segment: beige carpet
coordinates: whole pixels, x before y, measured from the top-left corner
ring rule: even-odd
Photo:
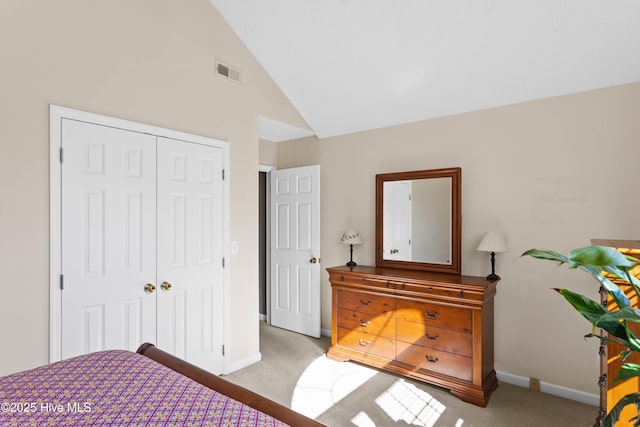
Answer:
[[[502,383],[494,393],[485,409],[461,401],[446,390],[423,383],[348,362],[339,363],[328,360],[324,355],[330,344],[329,338],[314,339],[260,323],[262,361],[225,377],[225,378],[308,415],[332,427],[385,427],[389,426],[468,427],[553,427],[592,426],[597,413],[596,407]]]

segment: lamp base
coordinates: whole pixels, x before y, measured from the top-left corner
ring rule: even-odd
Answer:
[[[353,267],[357,265],[353,260],[353,244],[350,244],[350,260],[351,261],[347,262],[346,266]]]
[[[485,277],[489,280],[492,281],[500,280],[501,278],[497,274],[493,273],[492,273]]]

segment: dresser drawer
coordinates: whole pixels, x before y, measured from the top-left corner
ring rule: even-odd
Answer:
[[[398,283],[392,280],[375,278],[370,276],[354,275],[347,274],[334,274],[330,275],[330,279],[331,283],[338,284],[349,285],[359,287],[370,287],[381,290],[388,290],[392,291]]]
[[[472,331],[472,311],[468,309],[453,307],[442,305],[418,302],[399,300],[397,303],[397,319],[400,320],[453,329],[468,332]]]
[[[460,355],[453,354],[441,351],[397,341],[397,354],[396,359],[400,362],[422,369],[447,375],[468,381],[472,381],[472,358]]]
[[[370,335],[378,335],[390,338],[395,338],[396,332],[396,320],[392,315],[391,317],[363,312],[357,312],[339,308],[337,311],[337,327]]]
[[[365,354],[378,356],[389,359],[394,359],[396,355],[396,343],[394,339],[380,336],[373,336],[369,334],[342,328],[337,328],[338,336],[337,341],[337,345],[347,347]]]
[[[402,321],[397,321],[397,340],[407,343],[435,349],[452,353],[472,357],[472,335],[466,332],[448,329],[427,325],[423,323],[418,323]]]
[[[341,290],[337,290],[337,307],[357,312],[369,313],[377,315],[382,315],[388,317],[393,315],[396,305],[395,299],[387,297],[366,294]]]
[[[460,299],[464,298],[464,292],[459,289],[452,288],[448,287],[440,287],[433,285],[428,285],[407,283],[403,283],[397,288],[403,291],[408,292],[417,293],[422,295],[437,296],[443,297]]]

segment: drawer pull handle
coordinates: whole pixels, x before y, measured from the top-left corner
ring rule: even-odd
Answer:
[[[427,288],[427,290],[431,292],[432,290],[433,292],[433,288],[431,287]]]
[[[425,311],[424,313],[427,318],[432,319],[437,319],[439,315],[437,311],[435,311],[432,313],[428,311]]]
[[[360,337],[359,342],[360,346],[366,347],[371,344],[371,341],[369,340],[368,339],[365,343]]]
[[[437,363],[439,359],[437,358],[439,357],[434,357],[427,355],[426,356],[425,355],[426,359],[429,363]]]
[[[370,321],[364,322],[361,318],[360,320],[360,326],[363,327],[368,327],[371,323]]]
[[[430,336],[427,332],[425,335],[428,340],[433,341],[437,340],[439,337],[438,335],[432,336]]]
[[[371,302],[370,300],[365,303],[361,298],[360,301],[360,305],[363,306],[368,306],[372,303]]]

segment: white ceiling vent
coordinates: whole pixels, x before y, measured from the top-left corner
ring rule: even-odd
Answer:
[[[223,63],[217,60],[216,61],[216,71],[218,75],[226,79],[235,83],[239,83],[241,79],[241,74],[239,70],[235,69],[230,66]]]

